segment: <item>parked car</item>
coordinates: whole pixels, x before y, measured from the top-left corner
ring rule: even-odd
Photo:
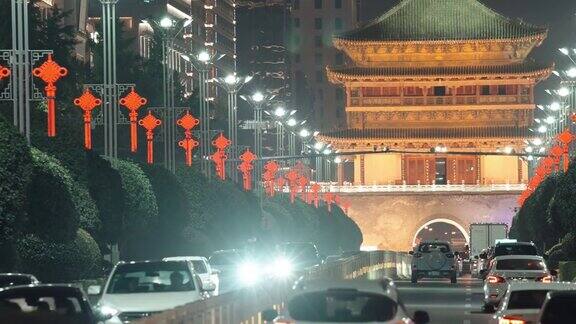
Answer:
[[[23,285],[38,284],[39,282],[36,277],[30,274],[14,273],[0,273],[0,288]]]
[[[553,281],[553,274],[548,269],[543,258],[539,256],[519,255],[509,255],[505,256],[499,256],[492,260],[491,264],[484,282],[484,287],[485,303],[487,307],[499,305],[506,292],[509,283],[515,280],[519,280],[548,283]]]
[[[452,284],[457,282],[457,270],[455,257],[459,254],[452,251],[449,243],[437,241],[424,241],[417,245],[414,250],[409,252],[413,257],[412,260],[412,269],[411,282],[416,284],[419,279],[426,278],[449,278]]]
[[[97,308],[100,313],[108,318],[106,323],[113,324],[127,323],[156,313],[205,298],[208,293],[214,291],[214,285],[203,286],[201,279],[194,271],[191,261],[143,261],[141,262],[119,262],[112,271],[105,285]],[[92,286],[88,288],[90,294],[99,294],[101,286]]]
[[[541,308],[548,293],[551,291],[576,290],[576,284],[572,283],[560,283],[556,282],[550,283],[513,281],[509,283],[506,292],[494,317],[500,323],[536,323]]]
[[[270,323],[274,321],[280,323],[350,323],[354,322],[373,323],[429,323],[428,313],[422,311],[416,312],[412,320],[398,297],[398,291],[390,278],[379,281],[359,280],[323,280],[299,281],[295,286],[292,294],[287,303],[287,307],[280,314],[276,311],[271,309],[263,312],[263,319]]]
[[[576,299],[576,291],[570,290],[572,291],[559,291],[549,292],[545,299],[539,315],[537,323],[542,324],[572,323],[576,317]]]
[[[218,271],[212,268],[207,258],[200,256],[180,256],[176,257],[169,257],[162,259],[165,261],[189,261],[192,263],[194,271],[200,278],[204,286],[208,286],[213,284],[215,288],[212,294],[215,295],[219,295],[219,280]]]
[[[71,285],[34,284],[25,286],[16,286],[0,289],[0,323],[21,324],[32,324],[36,323],[49,324],[95,324],[104,319],[93,312],[87,299],[82,290]]]

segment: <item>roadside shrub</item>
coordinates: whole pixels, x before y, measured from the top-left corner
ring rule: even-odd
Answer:
[[[42,282],[68,282],[89,277],[97,272],[101,261],[101,255],[97,244],[90,234],[80,228],[72,240],[63,242],[56,242],[40,238],[39,236],[32,234],[26,235],[18,244],[19,263],[18,270],[27,273],[31,273],[38,277]]]

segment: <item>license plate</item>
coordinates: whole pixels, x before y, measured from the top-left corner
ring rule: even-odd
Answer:
[[[440,272],[436,271],[432,271],[428,272],[429,275],[434,276],[439,276],[440,274]]]

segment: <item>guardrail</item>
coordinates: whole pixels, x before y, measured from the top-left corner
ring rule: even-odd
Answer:
[[[470,185],[466,184],[430,185],[392,185],[336,185],[325,183],[320,183],[322,186],[321,192],[361,193],[376,192],[390,192],[394,193],[399,192],[473,192],[520,192],[526,189],[526,184],[476,184]],[[286,189],[284,190],[288,192],[290,190]]]
[[[244,324],[262,324],[261,311],[272,308],[279,310],[283,308],[291,292],[291,283],[279,281],[269,281],[255,287],[239,289],[217,296],[178,307],[135,322],[141,324],[178,324],[182,323],[219,324],[237,323]],[[358,255],[335,262],[326,264],[310,269],[303,277],[311,279],[378,279],[384,276],[403,279],[409,278],[411,274],[411,256],[406,253],[383,251],[362,252]]]

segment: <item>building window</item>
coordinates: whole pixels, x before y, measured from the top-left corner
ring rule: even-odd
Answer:
[[[334,22],[335,30],[341,30],[343,28],[342,19],[340,18],[335,18]]]
[[[447,163],[446,158],[436,158],[435,161],[435,184],[440,185],[446,185],[447,183]]]
[[[314,4],[314,8],[317,9],[322,9],[322,0],[315,0]]]
[[[324,78],[324,71],[320,70],[316,71],[316,81],[319,82],[323,82]]]
[[[315,29],[317,30],[321,30],[322,28],[322,18],[315,18],[315,23],[314,21]]]
[[[315,35],[315,47],[318,47],[319,48],[323,47],[322,36],[317,35],[316,37]]]
[[[433,90],[434,92],[434,96],[445,96],[446,94],[446,87],[442,86],[435,86]]]
[[[293,9],[299,9],[300,7],[300,0],[293,0]]]
[[[342,7],[342,0],[335,0],[334,4],[336,9],[341,9]]]
[[[323,64],[323,55],[320,53],[316,53],[315,56],[315,64],[319,66],[322,66]]]
[[[498,95],[506,95],[506,86],[504,85],[499,85],[498,88]]]
[[[294,18],[293,22],[293,26],[296,28],[299,28],[300,26],[300,19],[298,18]]]
[[[490,93],[490,86],[486,85],[482,85],[484,86],[481,86],[481,95],[489,95]]]

